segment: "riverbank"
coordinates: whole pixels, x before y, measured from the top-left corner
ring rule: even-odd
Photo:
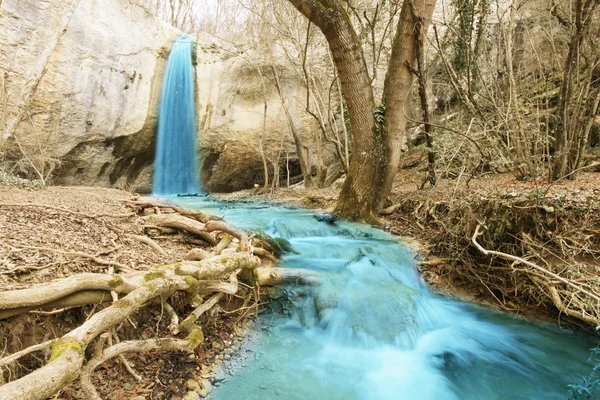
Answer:
[[[20,187],[0,185],[0,291],[12,291],[86,273],[103,274],[124,268],[134,274],[179,262],[193,251],[212,252],[213,247],[192,234],[171,232],[167,229],[149,229],[143,215],[153,215],[153,208],[142,210],[131,193],[104,188],[70,187]],[[107,361],[96,369],[92,381],[101,398],[124,399],[175,399],[192,398],[198,394],[205,395],[211,390],[210,382],[217,367],[244,335],[246,319],[256,310],[255,293],[250,289],[241,288],[235,296],[225,295],[218,304],[201,315],[199,321],[205,340],[193,352],[177,351],[165,352],[161,351],[135,352]],[[106,308],[110,302],[79,307],[64,306],[26,312],[0,321],[0,359],[34,345],[61,337],[84,323],[93,315]],[[108,342],[184,337],[173,333],[173,315],[159,302],[154,302],[136,312],[112,329]],[[0,386],[44,365],[51,356],[51,347],[47,346],[6,365],[0,365]],[[61,391],[57,399],[86,398],[77,379]],[[171,302],[176,314],[184,316],[193,309],[178,297]],[[217,241],[224,236],[216,233],[214,237]],[[173,211],[167,208],[161,208],[163,213]]]
[[[567,328],[579,328],[592,332],[599,323],[600,307],[598,302],[581,292],[578,288],[597,295],[600,291],[600,188],[600,173],[581,173],[575,181],[564,180],[551,185],[541,181],[519,182],[511,174],[489,175],[468,181],[467,179],[441,180],[435,188],[419,189],[424,175],[411,169],[401,171],[397,176],[389,203],[382,216],[386,229],[395,235],[412,238],[418,243],[420,267],[423,276],[430,286],[440,293],[464,300],[475,302],[530,318],[551,321]],[[338,190],[335,186],[324,189],[283,188],[273,192],[260,189],[226,195],[224,199],[253,199],[325,210],[334,206]],[[484,249],[497,251],[529,261],[541,269],[503,258],[486,256],[472,242],[477,227],[483,234],[475,239]],[[547,273],[557,274],[561,280]]]

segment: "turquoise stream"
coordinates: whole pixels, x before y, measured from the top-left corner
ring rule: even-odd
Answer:
[[[296,253],[288,253],[282,260],[282,266],[314,269],[324,276],[320,287],[288,288],[293,304],[288,317],[271,311],[268,304],[260,316],[261,338],[253,360],[219,386],[212,395],[214,400],[296,399],[300,400],[405,399],[413,400],[436,399],[565,399],[569,383],[577,382],[592,370],[587,358],[595,341],[547,326],[531,324],[504,314],[432,294],[419,276],[410,250],[385,232],[362,225],[347,223],[326,224],[315,220],[310,211],[249,204],[231,205],[198,198],[176,198],[176,203],[224,217],[230,222],[246,229],[257,229],[290,241]]]

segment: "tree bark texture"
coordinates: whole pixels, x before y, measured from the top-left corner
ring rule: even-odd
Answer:
[[[435,5],[435,0],[416,0],[404,2],[392,49],[392,54],[385,81],[382,105],[376,109],[373,92],[362,47],[348,15],[340,2],[333,0],[289,0],[300,12],[321,30],[328,42],[335,66],[337,70],[348,109],[353,137],[353,146],[348,175],[341,191],[335,211],[345,218],[373,222],[377,220],[375,215],[389,194],[399,164],[406,123],[405,110],[413,79],[409,66],[415,63],[416,58],[417,18],[421,20],[424,32],[428,27]]]

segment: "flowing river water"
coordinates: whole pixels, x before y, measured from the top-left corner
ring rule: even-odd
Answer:
[[[592,339],[562,331],[554,327],[529,323],[502,313],[442,297],[431,292],[419,275],[409,248],[389,234],[364,225],[342,222],[331,225],[314,219],[311,211],[253,204],[227,204],[200,198],[175,198],[178,204],[217,215],[242,228],[262,231],[289,240],[294,251],[286,254],[281,261],[281,266],[311,269],[319,272],[324,280],[320,287],[287,287],[291,304],[286,315],[270,311],[268,304],[259,316],[258,343],[250,361],[216,388],[211,398],[215,400],[295,399],[310,400],[382,400],[405,399],[413,400],[522,399],[565,399],[569,383],[579,382],[593,368],[587,359],[595,343]]]

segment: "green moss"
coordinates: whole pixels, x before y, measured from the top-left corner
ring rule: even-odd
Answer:
[[[50,360],[51,361],[55,360],[68,350],[71,349],[75,350],[78,354],[83,355],[84,351],[83,346],[79,342],[71,340],[68,341],[63,339],[58,339],[52,346]]]
[[[116,308],[127,308],[133,306],[133,302],[131,300],[124,298],[122,298],[115,302],[114,302],[112,306]]]
[[[291,253],[298,254],[293,248],[291,244],[287,239],[283,238],[273,238],[273,239],[278,246],[280,248],[277,248],[275,253],[280,255],[278,255],[278,257],[283,253]]]
[[[149,272],[144,275],[144,281],[148,282],[156,279],[165,278],[166,274],[165,270],[161,269],[157,269],[150,272]]]
[[[183,332],[193,332],[197,326],[195,325],[195,321],[190,320],[186,321],[184,320],[179,326],[179,330]]]
[[[171,264],[163,265],[155,268],[155,270],[167,271],[174,267],[175,271],[176,270],[181,267],[180,266],[181,263],[173,263]]]
[[[186,338],[190,343],[191,347],[194,348],[198,347],[204,340],[204,336],[203,331],[199,326],[193,326],[195,327],[191,327],[191,331]],[[194,325],[193,322],[192,325]]]
[[[192,276],[190,275],[185,275],[184,277],[184,281],[189,285],[189,289],[187,291],[191,293],[196,293],[199,291],[200,287],[200,282]]]
[[[112,274],[111,277],[111,279],[108,283],[109,287],[112,289],[114,289],[122,285],[124,282],[122,278],[122,277],[117,274]]]

